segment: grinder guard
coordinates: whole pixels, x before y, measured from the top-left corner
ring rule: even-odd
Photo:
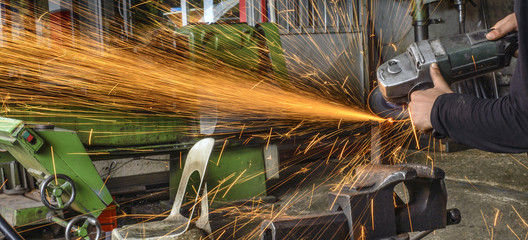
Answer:
[[[394,120],[404,120],[409,118],[408,110],[401,105],[395,104],[385,100],[383,96],[380,91],[380,87],[375,87],[369,95],[368,100],[368,107],[370,112],[378,116],[386,119],[390,118]]]

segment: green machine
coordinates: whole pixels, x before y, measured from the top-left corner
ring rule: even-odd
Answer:
[[[6,158],[13,158],[25,168],[40,184],[40,197],[44,206],[50,210],[44,211],[38,206],[25,212],[35,211],[35,214],[24,214],[24,210],[12,215],[11,224],[18,226],[26,226],[39,223],[44,218],[66,227],[66,239],[77,237],[88,238],[89,229],[96,227],[98,238],[102,231],[97,218],[107,206],[114,202],[111,194],[93,164],[92,160],[107,160],[133,156],[187,151],[198,139],[196,133],[188,132],[197,124],[195,119],[169,117],[146,113],[131,115],[108,114],[93,112],[90,118],[75,117],[75,111],[82,112],[87,109],[68,109],[72,117],[59,117],[51,112],[41,114],[44,110],[28,108],[13,108],[10,114],[17,115],[13,118],[0,118],[0,149],[7,150]],[[186,43],[179,46],[186,53],[190,63],[202,61],[207,56],[251,73],[270,74],[282,85],[287,85],[288,75],[277,26],[271,23],[262,23],[253,27],[246,24],[229,24],[189,25],[177,30],[173,36]],[[223,182],[224,186],[235,185],[220,192],[224,201],[231,201],[265,194],[265,150],[264,146],[250,147],[229,145],[224,149],[217,148],[213,153],[210,160],[212,162],[208,181],[212,190],[224,179],[231,179]],[[81,214],[68,221],[62,219],[62,212],[69,207]],[[181,170],[171,163],[171,177],[177,176]],[[171,187],[178,185],[171,178]]]
[[[189,57],[193,61],[203,61],[204,56],[213,57],[230,65],[241,69],[254,71],[262,73],[267,72],[272,72],[276,81],[285,84],[288,80],[286,65],[280,39],[279,31],[277,27],[274,23],[260,23],[253,27],[246,24],[241,23],[239,24],[221,24],[199,25],[187,25],[176,31],[188,42]]]
[[[24,166],[31,175],[38,179],[44,179],[40,185],[41,199],[45,206],[52,210],[59,211],[71,206],[75,211],[97,216],[113,201],[112,197],[99,176],[76,133],[72,131],[44,126],[39,127],[27,125],[22,121],[6,118],[0,118],[0,145]],[[97,226],[97,219],[90,217],[86,217],[86,221],[82,223],[76,219],[68,224],[52,214],[48,215],[58,223],[65,226],[71,230],[76,224],[75,229],[77,235],[83,237],[87,236],[86,229],[89,223]],[[71,238],[71,231],[66,231],[67,238]],[[101,230],[98,228],[99,236]]]

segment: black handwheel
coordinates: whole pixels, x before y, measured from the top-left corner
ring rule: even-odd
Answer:
[[[78,216],[74,218],[67,224],[65,232],[65,239],[68,240],[81,238],[86,239],[91,239],[89,235],[94,229],[96,231],[95,240],[101,239],[102,235],[102,228],[98,220],[92,216],[82,215],[83,216]]]
[[[62,210],[68,207],[72,204],[75,199],[76,193],[76,189],[73,180],[67,176],[63,174],[50,175],[52,176],[47,178],[41,183],[40,190],[41,199],[44,205],[50,209],[55,210]],[[64,195],[68,199],[65,204],[63,199]]]

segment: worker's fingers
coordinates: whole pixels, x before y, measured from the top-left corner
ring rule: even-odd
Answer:
[[[435,88],[436,88],[446,93],[451,93],[452,91],[450,87],[446,82],[443,77],[441,73],[437,63],[433,63],[430,67],[430,74]]]
[[[493,30],[486,35],[487,39],[490,40],[497,40],[503,37],[507,34],[513,31],[517,31],[517,19],[515,13],[512,13],[501,20],[495,24],[496,25],[492,27]]]

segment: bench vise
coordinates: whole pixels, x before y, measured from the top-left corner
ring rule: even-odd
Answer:
[[[291,239],[398,239],[420,239],[436,229],[444,228],[448,225],[457,224],[462,220],[458,209],[446,209],[447,197],[444,181],[445,174],[443,170],[429,166],[413,164],[389,165],[372,164],[358,167],[355,171],[356,182],[329,193],[330,211],[319,214],[315,214],[292,217],[286,217],[264,220],[261,225],[261,240]],[[405,186],[405,202],[395,191],[395,187],[401,183]],[[422,231],[412,238],[407,233]]]

